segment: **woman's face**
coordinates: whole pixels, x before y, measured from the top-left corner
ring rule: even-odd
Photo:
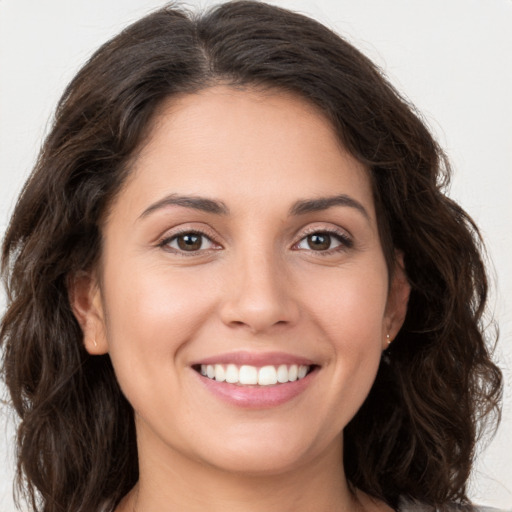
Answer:
[[[233,471],[280,472],[333,455],[341,461],[342,430],[362,404],[373,382],[388,335],[395,336],[405,313],[407,288],[401,271],[391,284],[379,237],[368,172],[341,147],[329,122],[305,101],[287,93],[238,90],[221,86],[170,100],[156,116],[151,133],[105,222],[100,285],[75,286],[74,309],[84,329],[86,345],[91,353],[109,352],[121,388],[134,409],[141,462],[152,457],[187,460]]]

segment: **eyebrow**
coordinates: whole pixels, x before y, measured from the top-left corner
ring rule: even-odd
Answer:
[[[367,211],[361,203],[348,195],[342,194],[340,195],[311,199],[299,200],[294,203],[290,210],[290,215],[301,215],[309,213],[321,211],[337,206],[343,206],[353,208],[360,212],[367,220],[371,220]]]
[[[171,194],[152,204],[139,216],[139,219],[143,218],[155,211],[170,206],[179,206],[194,209],[205,212],[220,215],[227,215],[230,211],[223,202],[202,197],[192,196],[183,196],[175,194]]]
[[[183,196],[175,194],[171,194],[152,204],[139,216],[140,220],[155,211],[170,206],[180,206],[218,215],[229,215],[229,208],[221,201],[195,196]],[[348,195],[342,194],[340,195],[310,199],[305,199],[296,201],[289,210],[289,215],[296,216],[326,210],[332,207],[339,206],[351,207],[359,211],[368,220],[370,220],[370,216],[362,204]]]

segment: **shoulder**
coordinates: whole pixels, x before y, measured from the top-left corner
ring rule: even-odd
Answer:
[[[458,504],[449,505],[441,510],[433,506],[419,503],[419,502],[402,499],[400,501],[398,511],[401,512],[512,512],[512,509],[504,510],[506,509],[498,509],[490,507],[480,506],[475,505],[471,506],[457,505]]]

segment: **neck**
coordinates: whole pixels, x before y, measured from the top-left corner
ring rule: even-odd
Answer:
[[[339,445],[330,447],[328,452],[320,455],[302,466],[298,465],[290,469],[270,474],[249,474],[225,471],[191,459],[177,452],[173,452],[167,457],[162,457],[162,451],[156,452],[157,456],[151,457],[147,451],[138,451],[145,456],[139,456],[139,482],[121,503],[116,512],[197,512],[206,510],[213,512],[232,510],[239,512],[254,512],[264,510],[268,512],[309,512],[313,510],[320,512],[362,511],[360,496],[352,493],[347,484],[343,469],[340,440]]]

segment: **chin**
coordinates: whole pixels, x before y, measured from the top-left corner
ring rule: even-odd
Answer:
[[[290,435],[289,428],[277,432],[263,426],[248,435],[231,436],[227,437],[225,443],[220,444],[217,439],[211,445],[211,449],[205,449],[203,453],[209,454],[205,458],[208,463],[224,471],[254,476],[268,476],[282,474],[296,469],[308,463],[327,448],[319,445],[314,439]]]
[[[270,476],[274,476],[292,471],[301,466],[303,458],[302,454],[292,453],[280,451],[276,452],[257,450],[240,454],[229,454],[219,459],[211,462],[217,468],[230,473],[235,473],[252,477],[257,476],[263,477]]]

